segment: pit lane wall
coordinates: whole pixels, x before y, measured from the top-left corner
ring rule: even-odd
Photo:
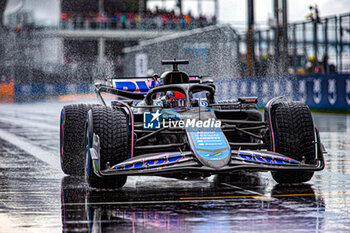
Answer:
[[[14,89],[15,89],[14,86],[16,86],[12,83],[0,83],[0,102],[4,102],[13,103],[14,101],[15,92]]]
[[[350,111],[350,74],[327,74],[323,75],[315,75],[274,78],[247,78],[225,79],[218,79],[214,81],[217,86],[217,94],[216,98],[222,100],[234,99],[240,96],[257,96],[259,100],[258,105],[259,107],[263,107],[272,97],[280,96],[284,96],[286,100],[295,100],[304,102],[312,109],[325,110]]]
[[[296,100],[304,102],[312,109],[350,111],[350,74],[328,74],[326,75],[315,75],[291,77],[271,78],[218,78],[213,82],[217,85],[216,100],[223,100],[236,99],[241,96],[257,96],[259,99],[258,106],[262,107],[267,103],[270,98],[277,96],[285,96],[285,100]],[[16,101],[24,101],[35,98],[72,94],[85,94],[94,92],[94,85],[90,83],[56,84],[44,84],[15,84],[13,93]]]
[[[94,93],[95,87],[93,83],[62,83],[58,84],[46,83],[28,83],[24,84],[16,84],[14,87],[14,98],[15,102],[25,102],[30,101],[37,100],[53,96],[71,95],[82,94],[89,94]]]

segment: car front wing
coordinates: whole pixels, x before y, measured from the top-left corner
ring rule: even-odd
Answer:
[[[305,164],[304,161],[298,161],[278,153],[262,150],[231,150],[231,158],[228,164],[219,168],[214,168],[203,165],[196,157],[192,151],[177,152],[159,153],[146,154],[131,158],[103,170],[100,169],[99,136],[94,134],[93,146],[90,150],[93,166],[94,173],[99,177],[110,176],[120,176],[124,175],[128,176],[135,175],[162,175],[178,173],[203,173],[210,174],[231,173],[240,170],[273,171],[285,170],[316,171],[323,170],[325,165],[323,156],[326,152],[322,144],[318,142],[315,160],[314,164]]]

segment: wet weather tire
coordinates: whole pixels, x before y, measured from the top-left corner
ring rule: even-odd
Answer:
[[[280,102],[274,107],[273,114],[274,130],[275,146],[277,152],[299,161],[305,161],[306,164],[314,164],[315,160],[315,131],[311,113],[308,107],[304,103],[298,102]],[[272,172],[272,175],[275,181],[279,183],[300,183],[309,181],[313,176],[313,172],[308,172],[293,170],[289,171],[282,171]]]
[[[127,159],[129,154],[128,150],[129,146],[128,117],[122,110],[114,109],[104,106],[99,106],[97,107],[93,107],[89,113],[89,119],[87,120],[86,127],[85,142],[89,145],[85,148],[91,148],[93,143],[92,140],[94,134],[98,135],[100,143],[100,170],[106,169],[108,163],[112,166]],[[92,161],[90,153],[86,150],[86,158],[85,173],[86,179],[90,186],[96,188],[120,188],[125,184],[127,177],[125,176],[107,176],[101,177],[95,174],[92,168]]]
[[[85,124],[87,117],[87,113],[93,105],[77,104],[79,105],[70,105],[64,106],[61,112],[60,129],[60,155],[61,167],[63,172],[68,175],[77,176],[84,176],[84,142]]]

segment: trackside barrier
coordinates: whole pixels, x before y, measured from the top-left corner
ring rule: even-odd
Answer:
[[[93,84],[89,83],[69,83],[55,84],[45,83],[47,84],[39,83],[34,83],[32,84],[16,84],[14,89],[15,95],[15,100],[19,102],[34,99],[38,99],[49,96],[54,96],[72,94],[84,94],[93,93],[95,88]]]
[[[304,102],[312,109],[320,109],[339,110],[350,111],[350,74],[328,74],[326,75],[318,75],[300,76],[277,78],[238,78],[216,79],[215,83],[217,87],[216,100],[222,100],[235,99],[241,96],[257,96],[259,99],[258,106],[262,107],[273,97],[280,96],[284,96],[286,100],[296,100]],[[16,101],[25,100],[29,98],[38,98],[48,96],[71,94],[82,94],[94,92],[94,85],[90,83],[83,83],[79,84],[16,84],[14,90],[15,97]]]
[[[286,100],[295,100],[305,102],[311,109],[336,110],[350,111],[350,74],[328,74],[326,75],[314,75],[277,78],[249,78],[219,79],[214,81],[217,87],[216,97],[218,100],[223,99],[234,99],[240,96],[257,96],[259,100],[258,105],[259,107],[263,107],[272,97],[280,96],[284,96]]]
[[[14,84],[0,84],[0,102],[7,102],[11,103],[14,102],[15,90],[14,92],[15,87]]]

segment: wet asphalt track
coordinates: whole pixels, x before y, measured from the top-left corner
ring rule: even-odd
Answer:
[[[130,177],[125,187],[120,191],[92,190],[77,178],[64,176],[60,170],[59,159],[59,112],[64,103],[56,101],[49,101],[44,103],[19,104],[9,105],[0,103],[0,232],[155,232],[291,232],[291,230],[301,232],[350,232],[350,116],[338,115],[315,114],[314,119],[321,132],[321,138],[329,153],[326,157],[326,167],[324,171],[316,173],[313,179],[306,184],[286,187],[276,184],[269,173],[241,173],[234,177],[211,177],[202,181],[183,181],[154,177]]]

